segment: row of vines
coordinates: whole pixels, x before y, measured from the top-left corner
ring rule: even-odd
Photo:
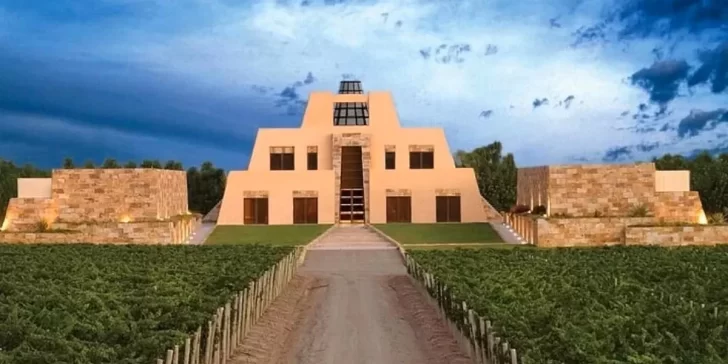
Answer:
[[[52,245],[40,246],[0,245],[0,363],[28,364],[63,363],[93,363],[148,364],[165,355],[167,349],[181,343],[237,292],[292,251],[292,247],[246,246],[130,246]]]
[[[542,250],[533,248],[465,250],[416,250],[409,252],[415,260],[444,283],[473,309],[493,322],[494,330],[518,350],[523,363],[568,363],[581,364],[632,363],[636,364],[723,363],[728,361],[728,261],[728,247],[691,247],[671,249],[644,247],[614,247],[587,249],[556,249]]]

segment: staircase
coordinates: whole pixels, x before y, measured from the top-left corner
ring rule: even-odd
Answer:
[[[396,246],[385,239],[373,231],[366,225],[339,225],[335,227],[325,236],[320,240],[309,247],[309,250],[369,250],[396,249]]]

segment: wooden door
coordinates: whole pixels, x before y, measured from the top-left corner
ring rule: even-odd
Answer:
[[[387,223],[411,223],[411,197],[407,196],[391,196],[387,198],[386,204],[387,212]]]

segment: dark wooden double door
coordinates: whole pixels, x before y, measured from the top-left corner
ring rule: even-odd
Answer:
[[[341,150],[340,196],[339,219],[342,222],[365,222],[365,201],[363,177],[363,172],[362,149],[360,146],[343,146]]]
[[[294,224],[318,224],[318,199],[315,197],[302,197],[300,198],[293,198],[293,220]]]
[[[411,197],[407,196],[388,196],[386,200],[386,208],[387,213],[386,215],[387,223],[411,223]]]

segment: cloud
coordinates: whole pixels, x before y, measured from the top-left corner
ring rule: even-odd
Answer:
[[[485,110],[480,113],[479,117],[486,119],[492,116],[493,112],[493,110]]]
[[[541,106],[548,105],[549,101],[547,98],[542,98],[540,99],[534,99],[532,103],[534,109],[539,107]]]
[[[688,86],[692,87],[697,85],[710,83],[711,87],[711,92],[716,93],[720,93],[724,91],[728,88],[728,42],[723,42],[714,49],[701,52],[699,56],[702,63],[700,67],[688,78]]]
[[[648,92],[650,96],[650,101],[661,104],[665,104],[677,97],[679,84],[687,78],[688,73],[690,66],[683,60],[666,60],[664,61],[656,61],[653,65],[648,68],[644,68],[633,74],[630,78],[633,85],[636,85]]]
[[[717,109],[712,111],[692,110],[689,115],[682,119],[679,123],[677,129],[678,135],[680,138],[696,136],[702,132],[714,129],[719,123],[728,123],[728,110],[724,109]]]

